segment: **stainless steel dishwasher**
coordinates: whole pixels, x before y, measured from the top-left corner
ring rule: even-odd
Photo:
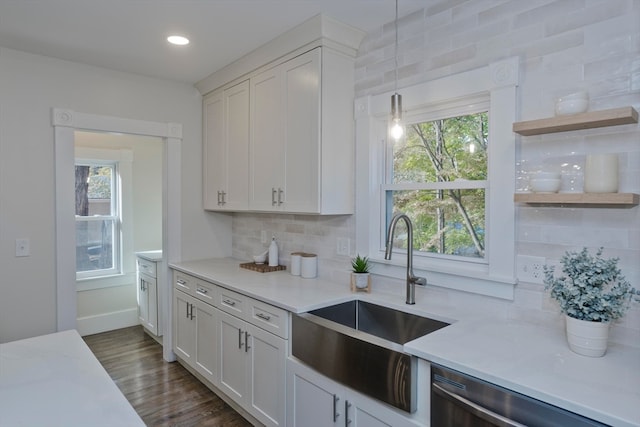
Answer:
[[[431,368],[431,427],[515,427],[519,426],[536,427],[565,427],[606,426],[606,425],[554,406],[453,370],[432,363]]]

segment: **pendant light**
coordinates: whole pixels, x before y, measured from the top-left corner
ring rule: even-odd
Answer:
[[[402,120],[402,96],[397,92],[398,80],[398,0],[395,0],[395,19],[394,23],[395,27],[395,92],[391,98],[391,119],[392,117],[391,135],[395,140],[399,140],[403,136],[404,130],[401,122]]]

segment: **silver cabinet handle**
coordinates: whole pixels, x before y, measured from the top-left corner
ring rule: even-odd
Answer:
[[[238,329],[238,348],[241,349],[242,347],[242,331],[239,327]]]
[[[227,305],[232,306],[232,307],[235,306],[236,302],[232,300],[226,299],[222,301],[224,302],[223,303]]]
[[[221,203],[221,192],[219,189],[217,192],[217,203],[220,207]]]
[[[283,191],[281,188],[278,188],[278,193],[277,202],[278,206],[282,205],[283,201],[282,199]]]
[[[179,278],[176,282],[177,285],[180,286],[186,286],[186,282],[184,280],[180,279]]]
[[[335,393],[333,396],[333,422],[336,423],[338,418],[340,414],[339,414],[337,409],[339,398]]]
[[[224,205],[226,204],[226,193],[225,191],[221,191],[221,204]]]
[[[349,418],[349,409],[351,406],[350,402],[347,400],[345,400],[345,427],[348,427],[351,422],[352,422]]]
[[[251,348],[248,343],[248,339],[250,336],[247,331],[244,332],[245,338],[245,352],[249,352],[247,351]]]
[[[198,287],[197,290],[198,293],[201,293],[206,295],[208,292],[208,290],[206,288]]]
[[[190,303],[186,302],[186,318],[190,319]]]
[[[194,312],[194,305],[192,304],[190,304],[191,308],[191,313],[190,318],[192,321],[195,317]]]
[[[272,187],[272,206],[274,206],[278,203],[276,197],[277,192],[276,188]]]
[[[526,427],[524,425],[493,412],[459,395],[449,392],[436,383],[432,383],[432,391],[444,398],[458,403],[463,406],[472,413],[478,417],[490,422],[490,423],[500,427]]]
[[[262,319],[266,321],[269,321],[271,318],[271,316],[261,313],[257,313],[256,316],[257,317]]]

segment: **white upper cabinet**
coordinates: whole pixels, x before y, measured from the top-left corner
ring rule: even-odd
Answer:
[[[221,91],[217,91],[205,97],[203,101],[204,126],[203,133],[203,204],[205,210],[224,210],[229,211],[246,210],[248,206],[248,175],[249,119],[249,81],[245,80]]]
[[[264,72],[251,79],[251,111],[250,178],[250,198],[249,205],[252,210],[267,211],[280,211],[310,213],[321,213],[321,206],[319,198],[320,102],[320,47]],[[344,213],[350,213],[347,206]]]
[[[204,207],[208,210],[279,212],[307,214],[350,214],[354,212],[354,125],[353,112],[354,90],[354,58],[363,33],[319,15],[246,56],[195,85],[200,91],[207,94],[204,99]],[[263,62],[267,57],[279,58],[267,63]]]

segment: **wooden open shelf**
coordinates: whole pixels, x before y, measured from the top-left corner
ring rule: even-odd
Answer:
[[[571,115],[562,115],[550,118],[535,120],[517,122],[513,124],[513,131],[524,136],[528,136],[552,133],[595,128],[628,124],[638,123],[638,113],[632,106],[605,110],[582,113]]]
[[[640,205],[640,195],[633,193],[516,193],[513,200],[518,203],[554,205],[571,205],[596,206],[604,207],[609,206],[630,207]]]

